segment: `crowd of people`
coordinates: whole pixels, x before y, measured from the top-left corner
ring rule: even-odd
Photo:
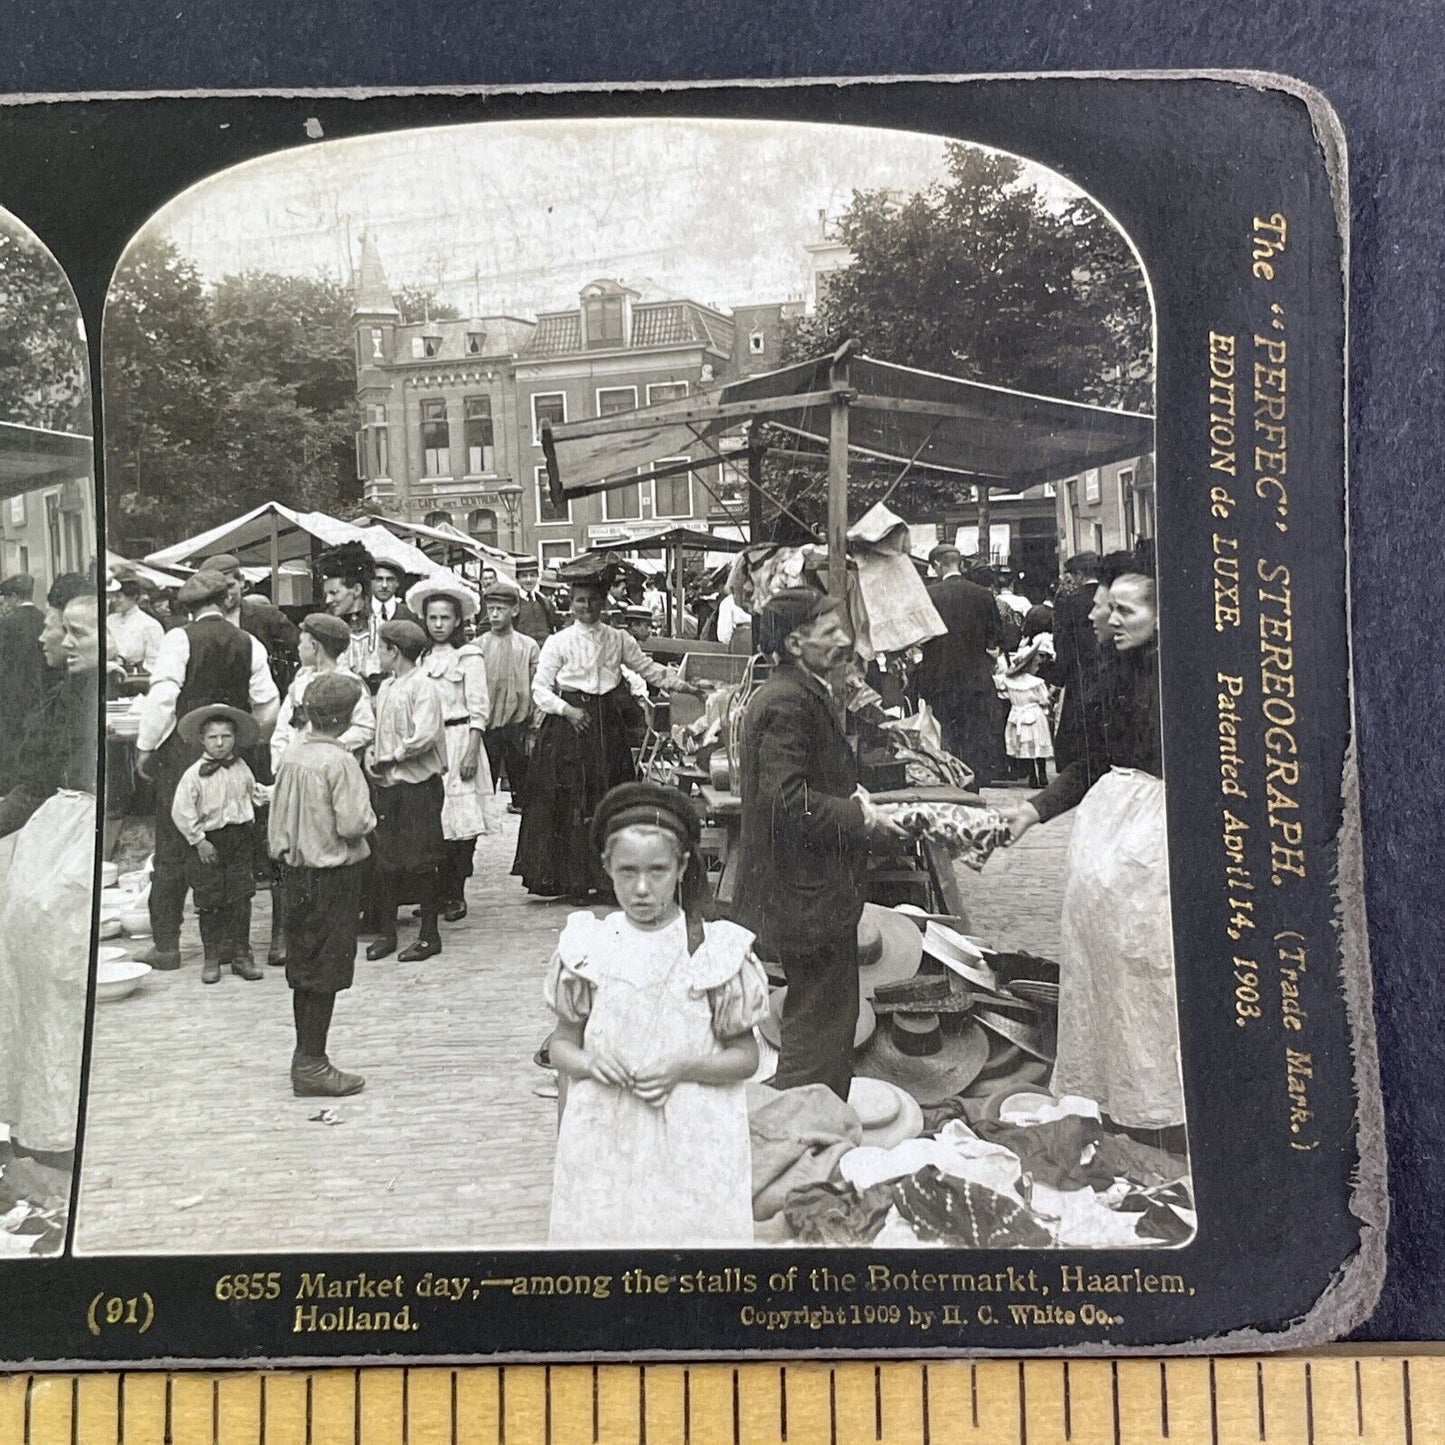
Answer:
[[[123,570],[109,581],[110,621],[101,640],[94,579],[59,578],[42,613],[22,577],[0,584],[0,651],[14,675],[34,677],[25,712],[0,726],[0,838],[18,833],[5,919],[42,907],[12,880],[67,887],[51,851],[93,824],[100,669],[117,691],[145,682],[134,749],[111,744],[107,788],[117,809],[149,796],[154,816],[149,965],[179,970],[186,895],[194,897],[205,985],[283,967],[293,998],[292,1091],[299,1097],[343,1097],[363,1088],[364,1077],[334,1066],[327,1051],[336,997],[352,986],[363,938],[367,960],[425,961],[444,951],[443,925],[465,919],[477,841],[502,829],[502,783],[520,820],[512,872],[529,894],[575,902],[544,982],[557,1025],[538,1060],[558,1073],[560,1123],[551,1232],[559,1243],[714,1242],[751,1238],[743,1083],[759,1067],[753,1029],[770,1011],[764,960],[785,980],[774,1089],[822,1085],[845,1101],[853,1079],[860,935],[869,855],[905,850],[907,835],[863,790],[845,701],[856,662],[846,611],[813,587],[786,587],[752,613],[720,606],[704,625],[747,629],[771,671],[742,712],[736,781],[742,809],[736,903],[720,918],[703,866],[697,805],[680,789],[636,780],[637,707],[658,693],[707,690],[644,652],[657,601],[606,556],[588,555],[566,569],[565,615],[539,589],[535,564],[473,584],[449,574],[415,580],[351,542],[318,557],[319,608],[296,621],[248,588],[236,557],[208,558],[161,609],[139,577]],[[965,575],[957,549],[935,548],[929,595],[945,629],[902,676],[905,694],[936,713],[946,748],[986,787],[1019,773],[1031,796],[998,804],[1013,840],[1071,810],[1076,813],[1064,884],[1055,1092],[1088,1096],[1115,1125],[1179,1146],[1183,1124],[1163,808],[1155,587],[1148,553],[1073,557],[1048,599],[1033,605],[996,573]],[[0,1117],[16,1146],[50,1156],[73,1147],[81,1029],[76,1018],[72,1061],[56,1036],[0,1048]],[[0,926],[5,988],[23,999],[61,976],[14,948],[10,923]],[[258,885],[271,890],[271,934],[264,964],[253,949],[251,910]],[[419,926],[403,947],[401,918],[410,904]]]

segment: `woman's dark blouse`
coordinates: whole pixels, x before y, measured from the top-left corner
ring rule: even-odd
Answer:
[[[47,693],[25,721],[19,753],[16,785],[0,804],[0,837],[16,831],[42,803],[62,789],[95,793],[97,788],[99,747],[98,740],[99,681],[94,671],[66,676]]]
[[[1101,718],[1086,720],[1086,724],[1102,731],[1102,737],[1090,739],[1087,753],[1103,760],[1096,776],[1101,776],[1111,767],[1126,767],[1162,777],[1162,758],[1157,641],[1114,655],[1103,675],[1103,705]],[[1091,784],[1088,762],[1082,757],[1063,770],[1048,787],[1030,799],[1042,823],[1079,805]]]

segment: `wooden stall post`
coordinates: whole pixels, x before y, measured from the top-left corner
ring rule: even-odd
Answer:
[[[840,600],[846,598],[846,547],[849,420],[847,390],[849,375],[848,350],[845,346],[835,357],[830,369],[831,402],[828,465],[827,543],[828,547],[828,591],[830,596]]]

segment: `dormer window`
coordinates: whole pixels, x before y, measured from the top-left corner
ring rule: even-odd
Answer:
[[[466,350],[468,355],[481,355],[484,349],[485,339],[485,333],[478,331],[468,331],[466,341]]]
[[[589,296],[584,299],[586,342],[588,349],[617,349],[625,346],[624,321],[624,297],[619,294]]]
[[[434,358],[439,354],[441,343],[441,337],[434,334],[423,335],[422,341],[424,358]]]

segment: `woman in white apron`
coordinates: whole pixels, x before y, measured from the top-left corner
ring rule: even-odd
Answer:
[[[452,578],[428,578],[414,585],[407,593],[407,607],[422,620],[430,644],[419,665],[438,688],[445,725],[447,763],[442,818],[446,849],[440,882],[442,918],[452,923],[466,917],[465,882],[473,874],[476,839],[500,829],[500,811],[482,738],[491,716],[484,655],[476,645],[465,640],[464,623],[479,612],[479,600],[469,587]]]
[[[1140,568],[1120,573],[1110,584],[1105,690],[1103,768],[1091,785],[1087,765],[1080,759],[1011,815],[1015,841],[1029,827],[1077,807],[1066,865],[1061,930],[1059,1025],[1053,1091],[1092,1097],[1111,1121],[1130,1130],[1183,1132],[1184,1114],[1168,872],[1160,726],[1155,581]]]
[[[64,635],[59,645],[66,677],[31,714],[20,751],[22,776],[33,800],[42,799],[25,822],[0,841],[0,1121],[9,1137],[0,1154],[22,1153],[57,1170],[57,1186],[71,1168],[76,1140],[90,955],[92,898],[95,863],[101,632],[96,594],[87,592],[66,604],[61,617]],[[38,1252],[52,1252],[42,1240]]]

